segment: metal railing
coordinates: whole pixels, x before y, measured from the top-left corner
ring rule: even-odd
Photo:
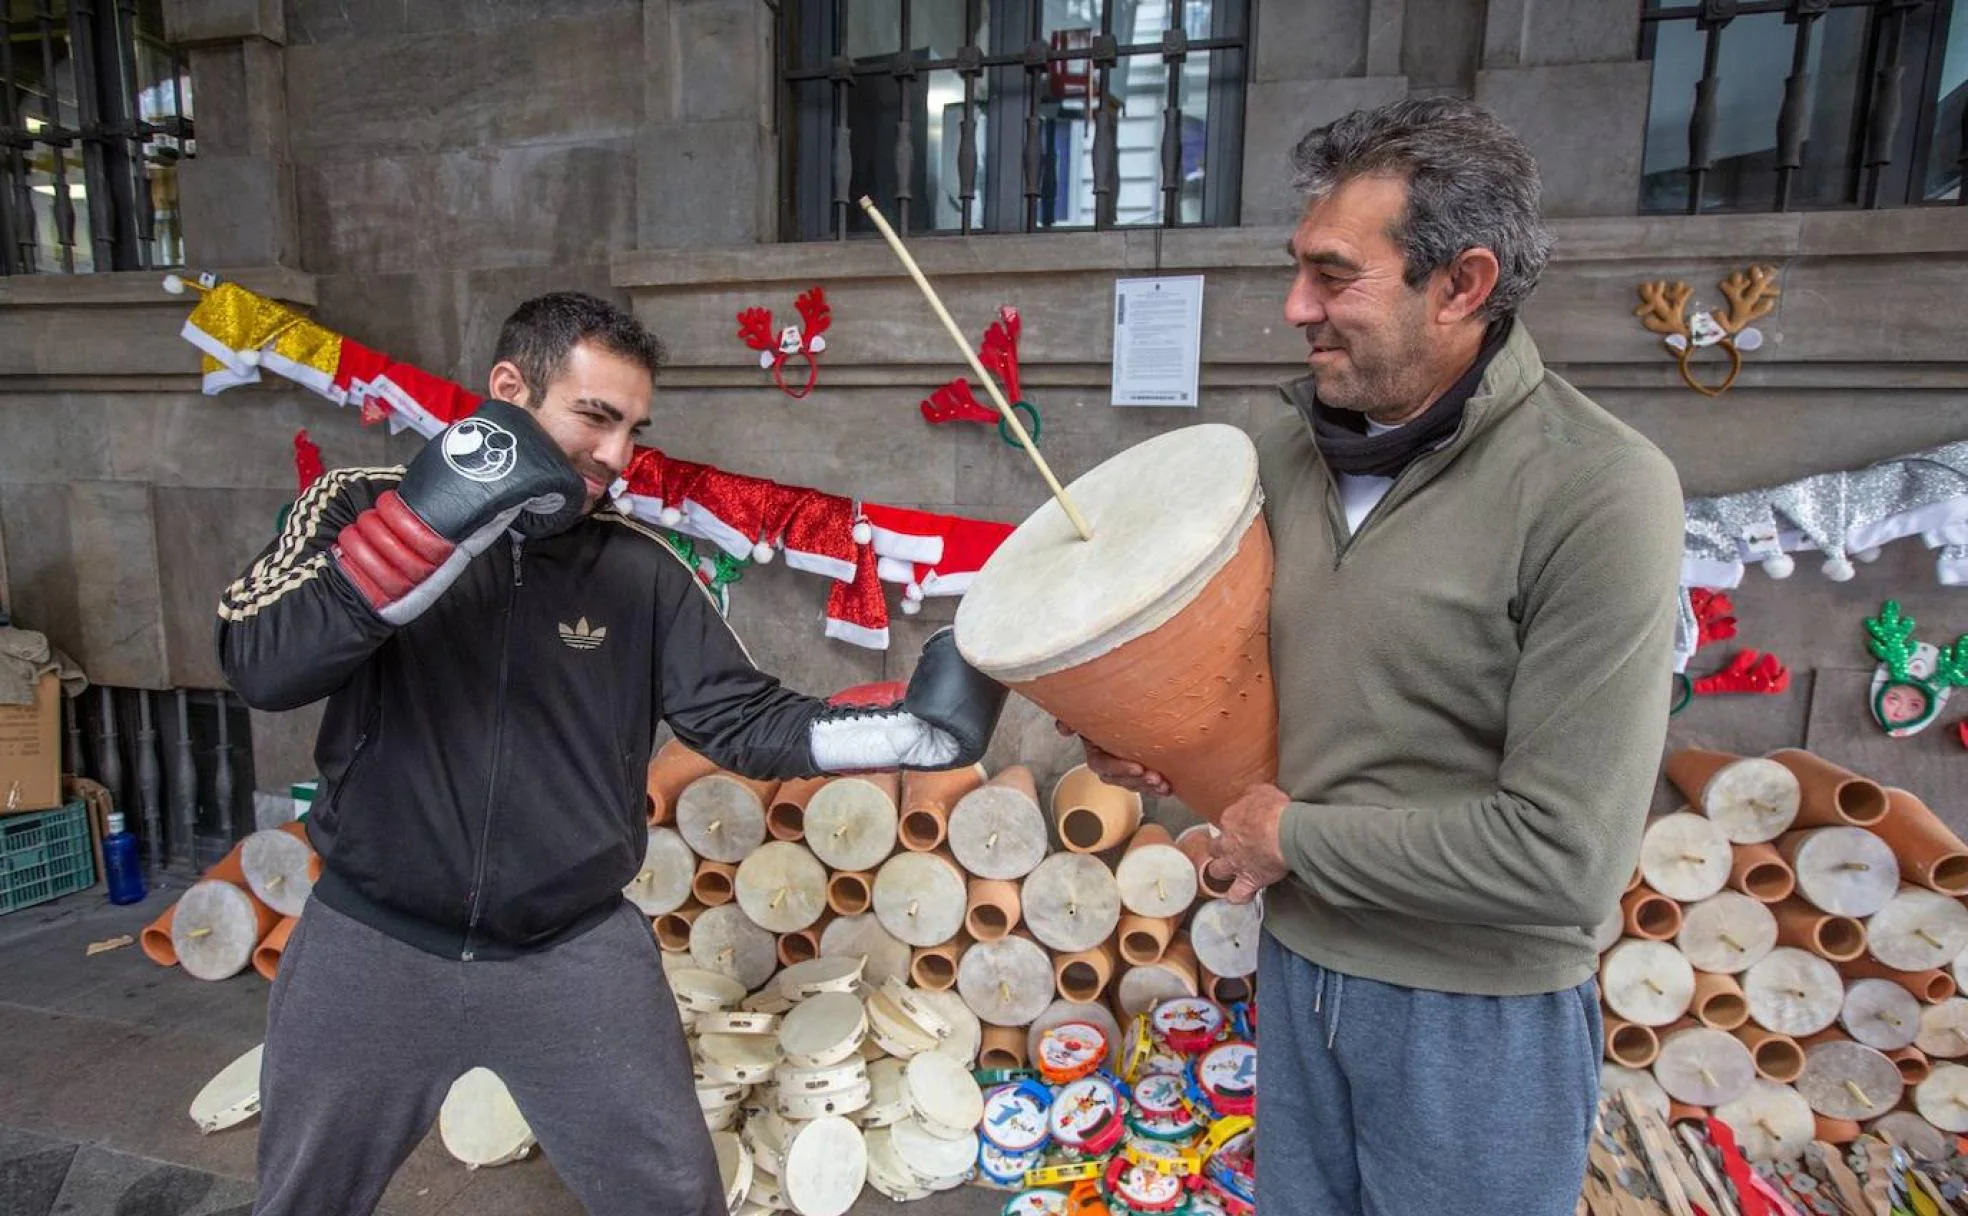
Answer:
[[[144,851],[146,870],[200,874],[253,829],[250,719],[241,703],[228,692],[178,689],[165,691],[94,686],[75,699],[63,698],[64,772],[95,781],[105,787]]]
[[[182,262],[182,234],[177,227],[175,166],[194,152],[188,76],[182,54],[163,43],[148,10],[131,0],[33,0],[0,4],[0,274],[145,269]]]
[[[1221,36],[1191,37],[1182,0],[1169,0],[1167,22],[1156,42],[1122,43],[1115,33],[1115,0],[1099,0],[1098,31],[1077,42],[1057,31],[1047,38],[1043,2],[998,6],[1017,10],[1023,30],[1000,30],[999,47],[1023,37],[1022,47],[989,51],[978,43],[982,0],[964,0],[965,45],[944,58],[918,58],[909,0],[899,3],[898,48],[893,55],[857,62],[845,54],[848,0],[782,0],[780,19],[782,105],[797,111],[798,85],[821,82],[831,85],[828,165],[832,239],[847,239],[857,198],[870,192],[853,181],[855,133],[850,122],[850,91],[874,80],[891,81],[900,97],[893,162],[897,186],[891,197],[876,201],[892,205],[897,230],[911,232],[916,148],[914,93],[919,78],[937,71],[954,71],[962,80],[962,103],[956,160],[959,231],[966,236],[977,230],[979,82],[994,70],[1024,81],[1014,100],[1022,107],[1022,142],[1015,148],[1022,206],[1016,224],[998,223],[993,230],[1034,232],[1045,226],[1041,208],[1052,180],[1041,100],[1054,91],[1051,82],[1087,73],[1085,96],[1093,129],[1091,186],[1096,230],[1114,227],[1121,182],[1117,129],[1120,116],[1109,94],[1115,71],[1125,59],[1159,60],[1166,71],[1159,156],[1162,227],[1178,227],[1184,174],[1183,69],[1192,54],[1227,53],[1211,61],[1209,159],[1225,164],[1223,185],[1234,192],[1239,160],[1247,17],[1244,0],[1218,0],[1210,15]],[[830,50],[824,64],[802,42],[816,26]],[[987,173],[1009,173],[1007,148],[997,148],[987,164]],[[817,183],[800,177],[794,156],[795,189],[810,189]],[[801,10],[820,19],[801,22]]]
[[[1782,212],[1795,206],[1794,188],[1806,164],[1814,43],[1820,23],[1835,9],[1867,9],[1865,66],[1869,77],[1855,89],[1852,128],[1859,146],[1846,199],[1865,209],[1924,202],[1914,174],[1925,158],[1921,140],[1929,134],[1943,107],[1923,91],[1942,50],[1933,34],[1942,17],[1968,21],[1968,13],[1949,9],[1950,0],[1703,0],[1693,4],[1668,4],[1643,10],[1643,48],[1650,30],[1666,23],[1692,21],[1702,36],[1702,67],[1688,129],[1686,214],[1704,211],[1704,189],[1715,170],[1723,37],[1733,22],[1758,15],[1781,14],[1792,30],[1791,59],[1775,127],[1775,181],[1769,209]],[[1922,19],[1930,62],[1911,78],[1906,45],[1915,20]],[[1968,182],[1968,106],[1963,107],[1957,165]],[[1955,204],[1968,204],[1968,187],[1959,187]]]

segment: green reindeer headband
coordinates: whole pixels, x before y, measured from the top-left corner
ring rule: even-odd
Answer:
[[[1909,735],[1925,727],[1939,714],[1949,687],[1968,687],[1968,633],[1957,639],[1952,646],[1933,647],[1931,667],[1922,654],[1923,645],[1912,635],[1917,621],[1903,613],[1897,600],[1887,600],[1877,616],[1865,619],[1869,652],[1884,665],[1883,680],[1875,680],[1872,708],[1875,719],[1893,735]],[[1919,699],[1909,706],[1902,697],[1888,705],[1896,690],[1912,690]]]

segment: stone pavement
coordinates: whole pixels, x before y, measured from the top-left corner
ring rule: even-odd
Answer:
[[[118,909],[98,889],[0,917],[0,1214],[21,1216],[245,1216],[252,1200],[257,1121],[207,1136],[199,1132],[187,1114],[190,1100],[218,1070],[262,1039],[267,984],[250,971],[223,983],[207,983],[151,963],[133,946],[86,958],[88,943],[138,931],[182,893],[178,888],[154,892],[143,904]],[[385,1195],[381,1212],[396,1216],[472,1213],[476,1216],[577,1216],[582,1210],[539,1152],[520,1164],[472,1172],[447,1155],[433,1132],[408,1160]],[[995,1216],[1004,1198],[996,1192],[967,1187],[903,1207],[867,1189],[853,1210],[856,1216]]]

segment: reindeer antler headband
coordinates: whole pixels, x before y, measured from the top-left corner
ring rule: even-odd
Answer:
[[[757,307],[747,308],[737,314],[739,338],[749,347],[759,352],[760,367],[771,371],[776,385],[790,397],[800,400],[811,392],[817,380],[817,356],[826,349],[826,339],[820,335],[830,326],[831,314],[822,287],[815,285],[796,299],[796,308],[805,326],[789,325],[774,336],[772,315],[769,310]],[[796,390],[788,385],[784,377],[784,366],[794,356],[804,358],[807,368],[804,384]]]
[[[1772,311],[1780,293],[1774,268],[1753,265],[1745,271],[1737,271],[1717,285],[1730,304],[1726,310],[1702,311],[1688,317],[1686,310],[1693,291],[1685,282],[1652,281],[1639,285],[1640,304],[1633,310],[1647,329],[1664,336],[1664,344],[1675,353],[1682,378],[1689,387],[1706,396],[1718,396],[1733,385],[1742,368],[1742,353],[1759,349],[1764,336],[1750,323]],[[1720,383],[1711,387],[1697,379],[1691,369],[1691,359],[1698,348],[1717,346],[1729,357],[1729,369]]]
[[[1968,635],[1961,636],[1950,646],[1934,647],[1921,643],[1912,635],[1917,621],[1904,614],[1897,600],[1886,600],[1877,616],[1865,619],[1869,650],[1884,666],[1874,681],[1872,711],[1878,723],[1894,736],[1911,735],[1931,723],[1944,706],[1950,687],[1968,687]],[[1920,699],[1912,703],[1888,704],[1896,689],[1917,693]]]

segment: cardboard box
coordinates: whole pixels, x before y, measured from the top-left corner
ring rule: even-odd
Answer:
[[[34,705],[0,705],[0,814],[51,809],[63,805],[60,775],[60,687],[56,675],[49,671],[38,680]]]

